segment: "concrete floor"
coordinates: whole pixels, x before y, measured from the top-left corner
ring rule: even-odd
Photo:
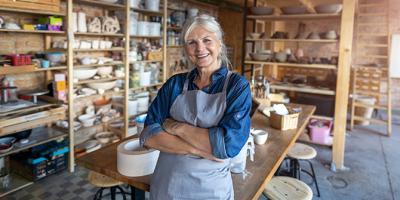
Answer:
[[[331,153],[331,149],[328,147],[313,145],[317,150],[318,154],[313,163],[317,176],[317,180],[322,194],[320,198],[314,196],[313,199],[330,200],[365,200],[369,199],[390,200],[400,200],[400,126],[399,121],[395,120],[397,124],[393,126],[392,137],[382,136],[375,131],[386,131],[385,126],[378,126],[358,127],[352,131],[347,133],[346,140],[345,158],[344,163],[347,170],[334,172],[330,171]],[[305,179],[304,182],[312,182]],[[314,186],[312,186],[313,191],[315,192]]]
[[[359,127],[352,132],[348,132],[346,137],[345,166],[349,170],[334,172],[330,171],[331,151],[329,147],[313,145],[317,150],[318,154],[313,162],[321,192],[321,198],[314,196],[315,200],[367,200],[371,199],[388,200],[400,200],[400,117],[394,119],[393,134],[390,138],[378,134],[373,130],[384,131],[386,127],[378,126]],[[44,199],[48,200],[59,199],[92,199],[96,189],[86,180],[87,171],[79,166],[74,174],[66,172],[56,174],[42,180],[27,188],[11,194],[1,199],[30,199]],[[307,183],[312,181],[305,179],[303,181]],[[261,196],[260,200],[266,199]],[[312,188],[315,191],[314,185]],[[123,199],[119,197],[116,199]]]

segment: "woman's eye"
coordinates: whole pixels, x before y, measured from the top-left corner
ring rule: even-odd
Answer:
[[[203,43],[208,44],[209,44],[213,41],[209,39],[205,39],[204,38]]]

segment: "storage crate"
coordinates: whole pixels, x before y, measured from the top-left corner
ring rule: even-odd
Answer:
[[[270,121],[270,126],[277,129],[282,130],[296,129],[298,124],[299,113],[291,113],[287,115],[281,115],[274,113],[276,112],[271,112],[270,114],[269,123]]]

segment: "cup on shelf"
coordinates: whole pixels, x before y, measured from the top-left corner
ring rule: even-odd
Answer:
[[[41,62],[41,67],[44,68],[49,68],[50,66],[50,61],[48,60],[42,59]]]

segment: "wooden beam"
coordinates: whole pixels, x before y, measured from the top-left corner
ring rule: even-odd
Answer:
[[[336,88],[335,115],[334,124],[335,124],[334,129],[333,149],[332,156],[332,164],[331,166],[333,170],[340,169],[344,169],[345,135],[346,129],[347,109],[349,92],[350,72],[352,47],[353,37],[354,15],[356,4],[356,0],[347,0],[343,2],[343,8],[341,22],[341,35],[339,51],[339,62],[337,76],[337,81],[338,85]]]
[[[312,13],[316,13],[316,12],[314,8],[314,4],[309,0],[299,0],[300,3],[306,7],[308,12]]]

